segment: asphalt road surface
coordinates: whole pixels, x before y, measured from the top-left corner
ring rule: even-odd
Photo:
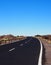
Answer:
[[[42,65],[42,58],[43,50],[43,46],[41,42],[37,39],[32,37],[27,37],[27,39],[20,41],[9,44],[1,46],[0,47],[0,65]]]

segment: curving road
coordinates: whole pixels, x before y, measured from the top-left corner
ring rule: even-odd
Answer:
[[[43,50],[43,46],[41,42],[41,41],[38,40],[38,39],[31,37],[27,37],[27,39],[21,41],[15,42],[14,43],[1,46],[0,47],[0,65],[42,65],[42,58]]]

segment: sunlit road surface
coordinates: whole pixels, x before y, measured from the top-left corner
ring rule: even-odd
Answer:
[[[42,59],[43,47],[41,41],[38,40],[38,39],[31,37],[27,37],[27,39],[20,41],[9,44],[1,46],[0,47],[0,65],[42,65]]]

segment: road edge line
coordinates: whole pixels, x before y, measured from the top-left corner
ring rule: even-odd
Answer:
[[[38,39],[40,43],[40,47],[41,47],[39,56],[38,65],[42,65],[42,60],[43,50],[43,46],[41,40]]]

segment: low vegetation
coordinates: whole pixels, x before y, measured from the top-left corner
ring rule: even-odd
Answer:
[[[1,36],[0,37],[0,45],[8,44],[12,43],[16,41],[22,40],[26,38],[25,36],[20,36],[8,35],[3,35]],[[35,37],[40,38],[45,40],[49,43],[51,43],[51,35],[35,35]]]
[[[49,43],[51,43],[51,35],[35,35],[35,37],[38,37],[45,40]]]
[[[7,35],[2,35],[4,36],[0,36],[0,45],[9,44],[14,42],[17,41],[27,38],[23,36],[19,36]]]

